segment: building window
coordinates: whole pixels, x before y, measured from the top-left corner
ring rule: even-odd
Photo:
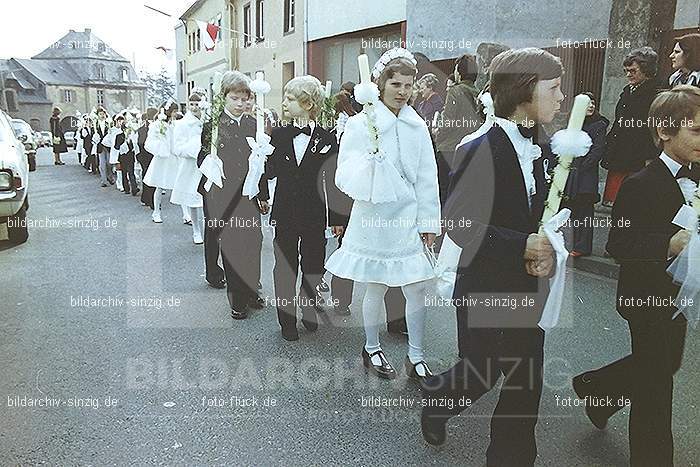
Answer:
[[[106,105],[105,104],[105,94],[104,90],[97,90],[97,105],[102,106]]]
[[[292,32],[295,27],[295,0],[284,0],[284,33]]]
[[[64,90],[63,93],[63,102],[66,103],[72,103],[73,99],[73,95],[72,90]]]
[[[14,112],[18,111],[16,100],[16,95],[14,90],[7,89],[6,91],[5,89],[5,98],[7,106],[7,110],[10,112]]]
[[[256,0],[256,41],[264,41],[264,0]]]
[[[98,52],[104,52],[106,51],[106,47],[104,43],[99,43],[98,46]]]
[[[187,35],[188,39],[188,54],[190,54],[191,55],[193,50],[192,41],[192,35],[191,33]]]
[[[284,86],[289,81],[295,77],[295,62],[287,62],[283,63],[282,72],[282,85]]]
[[[184,84],[185,82],[185,61],[180,61],[179,64],[179,84]]]
[[[251,12],[250,3],[244,7],[243,19],[244,47],[250,46],[251,42]]]
[[[129,72],[127,67],[121,67],[121,73],[122,81],[129,81]]]
[[[197,52],[201,50],[201,31],[199,28],[196,32],[196,50]]]
[[[96,64],[94,69],[95,73],[96,79],[100,80],[104,80],[106,79],[105,66],[102,64]]]

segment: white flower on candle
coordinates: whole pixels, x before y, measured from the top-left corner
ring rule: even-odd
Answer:
[[[698,184],[692,180],[688,178],[681,178],[676,180],[677,182],[687,204],[688,203],[692,203],[695,198],[698,191]]]

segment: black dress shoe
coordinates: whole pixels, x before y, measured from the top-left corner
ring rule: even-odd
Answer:
[[[138,188],[134,190],[132,190],[131,195],[134,196],[139,195],[137,194],[141,191]]]
[[[233,308],[231,308],[231,315],[233,319],[235,319],[239,320],[246,319],[248,316],[248,312],[247,308],[242,308],[244,309],[240,311]]]
[[[370,355],[363,346],[362,352],[363,364],[366,369],[366,372],[370,372],[384,379],[396,379],[396,372],[390,363],[386,359],[382,351],[381,350],[374,352]],[[381,361],[381,365],[375,365],[371,359],[374,355],[378,355]]]
[[[351,312],[349,306],[337,306],[333,308],[335,309],[334,310],[337,315],[343,316],[347,316],[351,315]]]
[[[296,327],[290,327],[288,328],[282,328],[281,332],[284,339],[288,341],[295,341],[299,340],[299,336]]]
[[[248,304],[249,309],[259,310],[264,308],[265,306],[265,300],[259,297],[258,297],[251,299]]]
[[[572,385],[579,399],[584,399],[588,396],[594,397],[595,387],[595,382],[591,378],[589,373],[584,373],[577,376],[572,379]],[[610,414],[602,407],[595,407],[590,404],[590,397],[585,406],[585,412],[589,419],[596,428],[601,429],[605,429]]]
[[[315,332],[318,328],[318,320],[315,308],[303,308],[302,311],[302,318],[301,320],[303,325],[307,330],[311,332]]]
[[[224,289],[226,286],[226,282],[223,278],[222,280],[215,282],[213,282],[207,281],[207,284],[211,287],[217,289]]]
[[[258,281],[256,285],[256,287],[258,291],[262,290],[262,285],[260,281]]]
[[[328,293],[330,290],[329,286],[325,280],[321,279],[319,283],[317,284],[316,289],[317,293]]]
[[[422,381],[426,378],[433,376],[433,375],[426,363],[427,362],[421,361],[415,364],[411,363],[409,357],[407,356],[404,364],[407,376],[412,379],[419,381]],[[421,376],[416,370],[417,366],[421,366],[423,370],[424,376]]]
[[[421,413],[421,430],[424,440],[428,443],[435,446],[439,446],[445,443],[446,439],[446,427],[447,417],[439,416],[431,413],[432,409],[426,405],[425,403]]]

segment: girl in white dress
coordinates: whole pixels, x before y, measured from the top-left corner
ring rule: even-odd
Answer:
[[[145,184],[154,187],[154,209],[152,215],[153,222],[162,224],[161,211],[161,203],[163,191],[173,189],[180,161],[172,155],[172,122],[178,110],[177,104],[172,104],[166,109],[161,109],[161,113],[156,117],[154,123],[150,125],[144,148],[154,156],[143,180]]]
[[[189,211],[189,216],[192,221],[193,231],[193,243],[198,244],[203,244],[203,229],[204,225],[203,200],[198,188],[202,175],[197,166],[197,158],[201,149],[201,137],[203,125],[202,118],[202,108],[200,104],[204,104],[202,95],[194,91],[189,98],[188,111],[182,119],[175,122],[173,128],[173,143],[172,154],[179,159],[180,163],[171,195],[171,203],[180,205]]]
[[[382,352],[378,335],[379,326],[384,322],[381,312],[385,294],[389,287],[400,286],[406,298],[406,316],[409,338],[405,368],[410,378],[421,379],[432,374],[424,360],[422,343],[426,309],[425,298],[429,281],[435,274],[424,249],[431,247],[440,230],[440,209],[436,162],[427,126],[414,109],[407,105],[417,72],[413,56],[404,49],[392,49],[382,56],[373,69],[373,76],[380,90],[380,99],[369,114],[377,129],[379,153],[373,154],[367,109],[348,119],[340,146],[335,180],[338,188],[354,200],[349,222],[341,247],[327,260],[326,269],[336,276],[368,284],[362,305],[366,342],[362,351],[364,367],[379,377],[393,379],[397,374]]]

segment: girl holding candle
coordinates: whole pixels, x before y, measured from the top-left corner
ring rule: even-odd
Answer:
[[[173,189],[179,165],[179,161],[172,154],[172,128],[178,108],[177,104],[173,103],[167,109],[162,108],[156,122],[150,125],[145,143],[145,149],[154,156],[143,180],[145,184],[154,187],[154,194],[152,219],[154,223],[162,223],[161,206],[163,191]]]
[[[326,269],[336,276],[367,285],[362,307],[366,341],[361,352],[365,369],[382,378],[393,379],[398,374],[384,355],[379,340],[379,329],[384,298],[389,287],[401,287],[406,299],[406,319],[408,327],[408,354],[405,360],[406,373],[415,380],[432,375],[424,359],[423,338],[426,309],[425,298],[429,281],[435,275],[425,250],[431,248],[440,229],[440,208],[436,164],[428,128],[419,114],[407,104],[411,96],[417,71],[415,58],[408,50],[396,48],[385,53],[373,68],[373,76],[379,88],[379,100],[366,106],[364,111],[348,119],[341,143],[335,180],[339,189],[354,200],[342,246],[327,260]],[[369,69],[366,55],[358,57],[362,80],[355,90],[359,100],[367,101],[363,92],[369,84]]]
[[[180,205],[188,210],[189,217],[192,221],[193,233],[193,242],[198,245],[203,243],[203,225],[204,220],[202,195],[198,192],[199,183],[202,175],[196,164],[197,158],[201,149],[202,119],[202,105],[204,100],[202,93],[194,92],[189,96],[188,111],[182,119],[175,122],[173,129],[173,139],[174,143],[172,151],[173,155],[180,159],[180,163],[171,195],[171,203]]]

